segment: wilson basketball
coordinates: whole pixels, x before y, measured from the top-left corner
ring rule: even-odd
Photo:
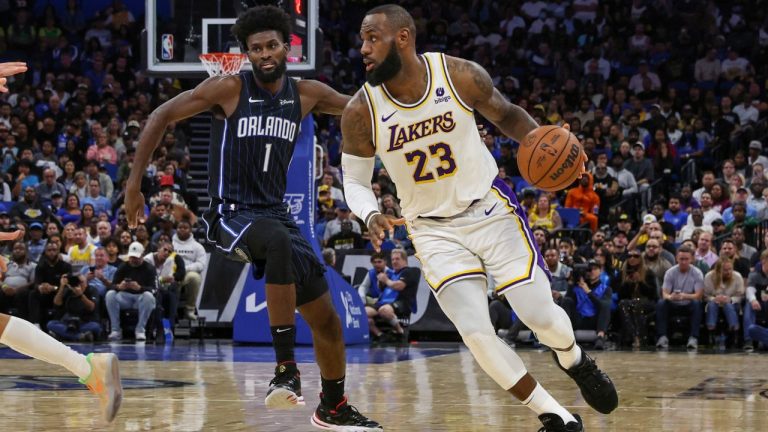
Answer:
[[[567,187],[578,178],[582,170],[584,159],[582,147],[576,136],[566,129],[558,126],[549,125],[539,127],[530,132],[520,145],[517,156],[517,162],[521,175],[528,183],[537,188],[546,191],[558,191]]]

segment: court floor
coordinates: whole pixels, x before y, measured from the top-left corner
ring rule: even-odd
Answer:
[[[204,343],[177,341],[174,346],[97,344],[96,351],[113,351],[120,355],[125,388],[123,409],[113,425],[106,426],[94,417],[96,403],[82,387],[62,369],[26,358],[4,347],[0,349],[0,431],[313,431],[308,421],[318,401],[319,377],[310,348],[297,348],[307,406],[291,411],[266,411],[262,401],[273,370],[271,347],[236,346],[228,342],[208,341]],[[560,402],[583,417],[588,431],[756,431],[768,428],[768,353],[764,353],[608,352],[595,354],[598,364],[611,375],[619,390],[620,406],[612,415],[600,415],[586,406],[573,382],[554,365],[550,353],[526,348],[518,351],[530,370]],[[396,348],[348,348],[348,393],[351,402],[390,431],[536,431],[540,425],[534,414],[523,407],[485,375],[465,348],[452,344],[422,344]],[[89,346],[74,346],[80,351]]]

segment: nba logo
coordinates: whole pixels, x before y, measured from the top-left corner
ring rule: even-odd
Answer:
[[[173,34],[162,34],[161,41],[162,41],[161,46],[161,56],[162,60],[173,60],[174,54],[174,48],[173,46],[174,42],[174,38]]]
[[[438,87],[436,90],[436,94],[438,97],[442,97],[444,95],[444,91],[443,87]]]

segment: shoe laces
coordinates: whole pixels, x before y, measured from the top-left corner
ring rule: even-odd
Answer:
[[[593,359],[592,359],[585,355],[584,361],[574,370],[574,374],[578,376],[581,379],[587,382],[591,387],[596,388],[600,387],[602,380],[609,378],[603,372],[598,369],[596,364]]]
[[[341,402],[338,403],[334,409],[329,410],[329,413],[345,424],[362,424],[369,423],[372,421],[359,412],[356,407],[349,405],[347,396],[344,396]]]

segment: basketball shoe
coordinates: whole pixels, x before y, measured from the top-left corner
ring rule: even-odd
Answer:
[[[285,362],[276,366],[275,371],[275,376],[270,382],[270,386],[265,399],[265,404],[268,409],[291,409],[301,405],[305,405],[304,399],[301,393],[301,388],[300,373],[294,362]]]
[[[105,421],[112,422],[119,410],[122,399],[122,387],[119,370],[119,362],[117,356],[111,353],[106,353],[96,354],[92,353],[87,355],[86,359],[91,366],[91,374],[85,379],[79,381],[87,386],[99,398],[101,414]]]
[[[566,425],[562,418],[556,414],[546,413],[538,417],[544,426],[537,432],[581,432],[584,430],[581,418],[577,415],[574,416],[578,422],[570,422]]]
[[[379,432],[383,431],[383,427],[378,423],[362,415],[355,407],[348,404],[346,395],[342,400],[335,408],[329,408],[322,403],[322,393],[321,396],[321,401],[311,419],[311,424],[319,429],[342,432]]]
[[[563,368],[560,364],[555,353],[552,353],[556,363],[564,372],[576,382],[580,389],[581,393],[585,400],[592,408],[601,413],[608,414],[614,410],[618,405],[618,396],[614,385],[611,379],[602,371],[597,367],[595,362],[582,348],[582,355],[580,363],[568,369]]]

